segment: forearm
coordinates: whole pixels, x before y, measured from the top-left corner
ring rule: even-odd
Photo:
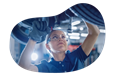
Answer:
[[[98,36],[100,32],[98,27],[95,25],[90,24],[86,22],[86,24],[88,28],[88,34],[91,35]]]
[[[24,49],[20,57],[19,64],[19,66],[24,67],[22,68],[28,69],[28,68],[31,64],[31,58],[30,58],[32,53],[34,49],[34,47],[36,43],[36,42],[30,39]]]

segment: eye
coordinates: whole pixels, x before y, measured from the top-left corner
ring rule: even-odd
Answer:
[[[59,37],[55,36],[51,39],[57,39]]]
[[[62,38],[65,38],[65,36],[62,36]]]

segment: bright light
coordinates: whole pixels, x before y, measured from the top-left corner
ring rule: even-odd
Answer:
[[[73,26],[76,25],[80,23],[80,21],[75,21],[74,23],[73,21],[71,25]]]
[[[85,37],[89,34],[85,33],[81,33],[82,38],[83,37]]]
[[[38,55],[36,53],[32,53],[31,58],[34,62],[36,60],[38,59]]]
[[[57,29],[61,29],[61,27],[57,27]]]
[[[70,36],[70,39],[80,39],[80,37]]]
[[[83,29],[83,27],[80,27],[81,32]]]
[[[72,30],[76,30],[78,28],[76,27],[72,27]]]
[[[68,35],[75,35],[79,36],[81,34],[77,33],[68,33]]]
[[[100,29],[101,34],[102,33],[103,33],[107,32],[103,29]]]
[[[100,29],[100,32],[103,33],[115,33],[115,30],[108,30]]]

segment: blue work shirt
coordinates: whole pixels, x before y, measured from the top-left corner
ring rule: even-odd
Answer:
[[[53,59],[52,57],[50,62],[44,61],[46,60],[41,61],[41,64],[35,66],[39,67],[38,68],[40,73],[41,72],[45,72],[54,73],[65,72],[69,72],[77,70],[84,68],[84,61],[87,60],[85,59],[89,57],[84,53],[84,52],[81,47],[80,45],[76,50],[73,51],[68,53],[69,52],[67,52],[63,61],[55,61],[54,58]]]

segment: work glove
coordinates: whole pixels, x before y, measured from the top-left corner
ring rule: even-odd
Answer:
[[[45,39],[47,34],[49,34],[51,29],[49,28],[47,22],[45,21],[33,21],[32,24],[32,28],[33,26],[31,33],[30,31],[29,38],[30,38],[38,43],[43,42]]]

